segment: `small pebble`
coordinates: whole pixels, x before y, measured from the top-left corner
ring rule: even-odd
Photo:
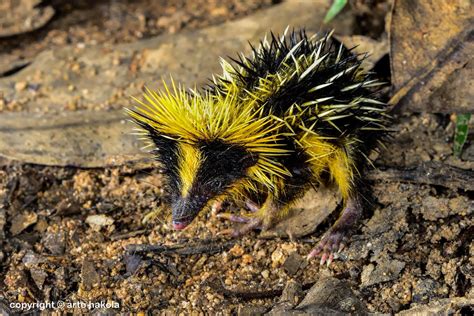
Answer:
[[[114,222],[113,218],[110,217],[102,214],[97,214],[99,215],[91,215],[86,218],[86,223],[92,226],[99,226],[99,227],[112,225]]]
[[[236,244],[229,250],[230,255],[231,254],[235,257],[239,257],[243,255],[244,254],[244,250],[240,245]]]
[[[246,254],[242,256],[242,263],[245,264],[251,264],[253,261],[253,257],[251,255],[247,254]]]
[[[15,90],[19,92],[22,91],[23,91],[27,88],[28,84],[26,81],[20,81],[15,83]]]
[[[285,257],[281,249],[277,249],[272,253],[271,257],[272,261],[272,266],[278,266],[284,263],[285,259]]]

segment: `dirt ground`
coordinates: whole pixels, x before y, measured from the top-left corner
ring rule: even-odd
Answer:
[[[330,224],[330,219],[314,234],[296,240],[259,238],[256,231],[237,241],[221,237],[217,234],[231,225],[205,212],[186,231],[174,231],[170,225],[170,213],[165,204],[159,167],[142,169],[131,166],[90,169],[33,165],[0,159],[0,312],[8,302],[57,301],[117,301],[123,311],[143,312],[248,314],[268,312],[280,302],[283,290],[290,281],[299,285],[304,292],[324,276],[344,280],[369,312],[395,313],[442,299],[473,298],[474,261],[473,224],[473,192],[462,185],[449,186],[382,178],[370,180],[375,201],[355,230],[348,247],[330,267],[320,266],[317,260],[307,262],[304,258]],[[154,1],[52,1],[57,15],[46,27],[33,33],[1,40],[0,56],[11,58],[31,58],[46,48],[81,43],[128,42],[155,35],[202,27],[243,16],[255,10],[272,5],[272,1]],[[468,142],[461,160],[452,156],[453,118],[448,115],[404,113],[397,115],[392,138],[375,159],[378,169],[410,167],[439,162],[465,170],[474,170],[474,144]],[[383,30],[383,17],[387,8],[385,1],[358,1],[351,9],[361,11],[355,27],[361,32],[376,38]],[[466,305],[458,310],[458,314],[469,314],[474,309]],[[377,5],[377,10],[367,10],[363,3]],[[294,299],[299,302],[305,296],[301,294]]]

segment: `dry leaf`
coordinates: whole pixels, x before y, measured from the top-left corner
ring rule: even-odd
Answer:
[[[474,28],[473,9],[470,1],[466,0],[450,1],[403,1],[395,0],[391,16],[390,37],[390,50],[392,74],[392,82],[396,92],[390,101],[392,105],[398,104],[398,110],[406,110],[449,113],[454,112],[474,112],[472,81],[473,76],[471,60],[474,50]]]
[[[260,238],[287,237],[297,238],[308,235],[316,231],[317,227],[336,209],[341,200],[340,194],[338,192],[337,188],[331,187],[320,186],[317,191],[312,189],[308,191],[305,195],[290,211],[287,217],[268,230],[261,233]]]
[[[8,37],[24,33],[30,32],[39,28],[43,27],[46,23],[50,21],[56,11],[50,6],[37,6],[42,2],[37,0],[19,0],[17,1],[5,1],[0,4],[0,38],[4,37]]]
[[[97,167],[107,165],[119,165],[129,161],[135,161],[143,159],[146,154],[139,150],[138,141],[134,135],[130,135],[132,128],[131,124],[125,124],[125,113],[121,111],[98,112],[79,111],[77,112],[67,112],[61,115],[49,114],[17,113],[8,113],[0,115],[0,155],[8,158],[45,165],[67,165],[87,167]]]

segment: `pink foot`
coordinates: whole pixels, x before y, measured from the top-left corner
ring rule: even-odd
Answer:
[[[231,229],[227,229],[219,233],[221,235],[229,235],[233,237],[240,237],[246,234],[252,230],[261,229],[263,221],[259,218],[251,215],[249,216],[240,216],[228,213],[221,213],[216,215],[218,216],[216,217],[236,223],[245,223],[238,228]],[[249,200],[246,201],[246,206],[252,213],[256,213],[259,209],[259,208],[256,204]]]
[[[258,205],[250,200],[247,200],[245,203],[246,206],[248,210],[252,212],[252,213],[256,213],[260,208]]]
[[[343,242],[346,234],[361,216],[362,207],[357,196],[349,198],[339,218],[323,237],[316,247],[312,249],[312,250],[307,257],[309,259],[319,256],[321,256],[320,264],[322,265],[326,263],[328,267],[332,262],[334,258],[334,254],[339,252],[346,246]]]
[[[334,254],[340,252],[345,246],[343,242],[344,236],[345,235],[343,232],[337,231],[330,229],[322,238],[320,242],[312,250],[308,255],[307,258],[308,259],[321,256],[320,265],[324,265],[326,263],[328,267],[332,262],[334,258]]]

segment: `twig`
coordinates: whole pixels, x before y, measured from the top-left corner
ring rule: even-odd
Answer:
[[[218,253],[231,248],[235,244],[235,240],[228,241],[222,242],[217,242],[214,240],[210,240],[191,245],[172,245],[168,246],[164,245],[148,245],[144,244],[134,245],[128,245],[126,248],[127,253],[132,254],[157,253],[166,254],[188,255],[203,254],[213,254]]]
[[[467,170],[452,166],[436,162],[427,162],[415,167],[402,169],[394,168],[389,168],[385,170],[375,170],[369,173],[367,177],[370,180],[400,181],[403,182],[418,183],[442,186],[452,189],[462,189],[466,191],[474,191],[474,170]]]
[[[138,230],[120,234],[113,235],[110,239],[113,241],[134,237],[136,236],[145,234],[147,231],[147,229],[141,229],[143,230]]]
[[[266,290],[260,291],[248,291],[230,290],[226,288],[222,280],[216,277],[205,280],[204,285],[208,285],[210,288],[218,293],[223,295],[226,297],[231,298],[231,297],[240,299],[245,300],[259,299],[276,297],[277,296],[281,296],[284,290],[283,287],[275,289]],[[316,282],[310,282],[302,285],[302,290],[307,290],[311,288]]]

